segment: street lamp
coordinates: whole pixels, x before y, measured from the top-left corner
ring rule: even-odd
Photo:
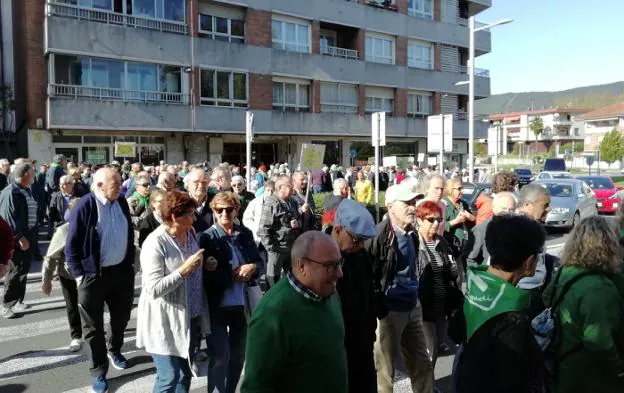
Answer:
[[[469,124],[469,142],[468,140],[469,148],[469,181],[474,182],[474,74],[475,42],[475,33],[479,31],[486,30],[496,26],[511,23],[513,19],[504,19],[490,24],[486,24],[477,28],[475,26],[475,19],[473,15],[469,19],[469,52],[468,69],[469,81],[459,81],[454,85],[458,86],[468,84],[469,88],[468,118]]]

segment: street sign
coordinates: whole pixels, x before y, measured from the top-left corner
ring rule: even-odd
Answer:
[[[371,117],[372,141],[372,146],[386,146],[386,131],[385,116],[385,112],[374,112]]]
[[[433,152],[439,153],[440,151],[442,140],[441,139],[442,128],[444,131],[444,152],[449,153],[453,151],[453,114],[447,114],[445,115],[436,115],[428,116],[427,133],[427,148],[428,152],[435,153]],[[444,122],[442,122],[442,116],[444,116]]]
[[[595,160],[594,156],[587,156],[585,157],[586,163],[588,166],[592,166],[595,161]]]
[[[356,150],[351,150],[350,153],[351,158],[356,158],[358,154]]]

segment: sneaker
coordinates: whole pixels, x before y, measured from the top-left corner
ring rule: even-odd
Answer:
[[[69,345],[69,348],[70,352],[79,352],[82,347],[82,340],[80,339],[72,339]]]
[[[109,351],[108,353],[108,357],[112,363],[113,367],[117,369],[118,370],[123,370],[128,368],[129,367],[127,359],[119,352],[115,353]]]
[[[17,312],[22,312],[31,308],[31,306],[22,302],[18,302],[13,306],[13,310]]]
[[[13,311],[11,308],[4,306],[0,306],[0,316],[3,318],[8,319],[12,319],[17,317],[17,316]]]
[[[108,385],[105,374],[97,377],[95,377],[91,380],[93,381],[92,386],[92,393],[107,393],[108,391]]]

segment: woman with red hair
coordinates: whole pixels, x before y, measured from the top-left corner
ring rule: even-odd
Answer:
[[[443,218],[442,210],[438,203],[431,201],[424,201],[416,207],[416,217],[419,240],[418,264],[419,276],[419,297],[423,312],[423,321],[428,350],[434,369],[439,349],[447,350],[446,337],[446,316],[456,305],[449,297],[457,294],[456,289],[459,288],[457,281],[458,273],[457,266],[451,254],[450,247],[444,238],[439,235],[438,229]]]

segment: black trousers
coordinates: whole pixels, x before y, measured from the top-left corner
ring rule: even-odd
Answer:
[[[100,276],[92,277],[84,277],[78,289],[78,297],[80,316],[83,322],[84,338],[87,344],[87,350],[91,363],[90,370],[93,378],[107,373],[108,367],[107,350],[113,352],[120,352],[123,342],[124,332],[130,317],[134,295],[134,271],[131,265],[123,264],[102,268]],[[110,324],[107,332],[108,340],[105,339],[104,326],[104,306],[106,302],[110,315]]]
[[[37,245],[35,241],[29,238],[30,244],[30,248],[25,251],[21,250],[18,245],[14,248],[14,253],[12,258],[13,264],[5,278],[5,285],[3,301],[3,305],[8,308],[12,307],[17,303],[23,301],[26,291],[27,277],[33,257],[33,250]]]
[[[66,307],[71,337],[73,339],[82,339],[82,330],[80,314],[78,304],[78,294],[76,280],[65,278],[60,275],[60,280],[63,296],[66,302]]]

